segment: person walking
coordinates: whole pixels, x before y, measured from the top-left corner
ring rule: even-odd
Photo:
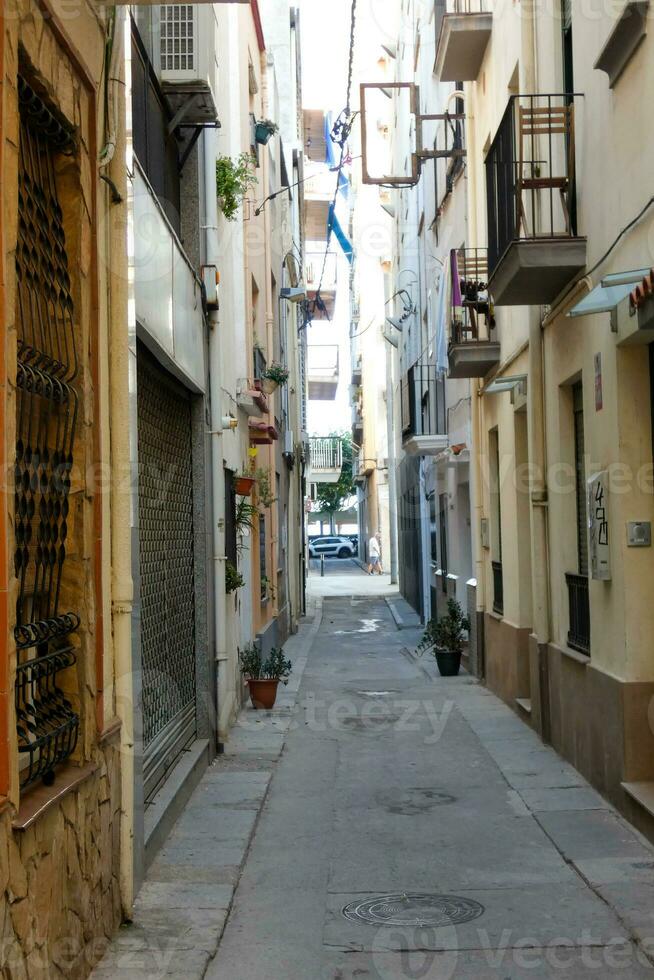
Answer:
[[[380,535],[377,531],[370,539],[368,546],[369,557],[368,574],[372,575],[376,570],[379,575],[383,574],[381,558]]]

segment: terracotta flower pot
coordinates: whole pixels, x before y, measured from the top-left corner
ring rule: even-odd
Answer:
[[[276,701],[279,682],[279,679],[247,679],[251,701],[254,708],[258,710],[269,710],[273,708]]]
[[[252,478],[242,476],[235,479],[235,491],[238,496],[250,496],[256,481]]]
[[[262,385],[263,391],[267,394],[271,394],[275,392],[278,388],[278,384],[275,380],[268,378],[264,378],[262,381]]]

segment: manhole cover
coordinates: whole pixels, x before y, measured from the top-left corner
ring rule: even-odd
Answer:
[[[344,916],[352,921],[362,921],[374,926],[390,926],[443,927],[467,923],[483,915],[485,909],[481,904],[473,900],[451,895],[427,894],[397,894],[377,898],[363,902],[355,902],[348,905],[343,909]]]

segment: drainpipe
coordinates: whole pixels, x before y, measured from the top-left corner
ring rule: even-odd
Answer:
[[[550,639],[550,605],[549,582],[547,463],[546,452],[545,427],[544,345],[542,327],[539,316],[533,314],[530,325],[529,363],[529,393],[528,404],[531,439],[530,451],[532,464],[531,492],[532,540],[532,577],[533,629],[538,649],[541,734],[544,741],[549,742],[551,738],[551,723],[549,693],[548,647]]]
[[[226,634],[227,600],[225,588],[225,492],[223,458],[222,358],[221,358],[218,311],[209,311],[209,386],[211,429],[211,483],[212,487],[214,619],[216,673],[217,736],[219,745],[226,740],[230,714],[230,687],[228,675],[227,641]],[[218,214],[215,180],[216,152],[214,130],[206,130],[203,136],[204,192],[204,231],[205,263],[217,264],[219,259]]]
[[[131,917],[134,894],[134,750],[134,668],[132,658],[132,609],[133,597],[131,523],[131,466],[129,377],[130,359],[128,331],[125,327],[130,303],[126,257],[126,232],[128,189],[125,162],[126,147],[125,127],[120,125],[113,136],[115,153],[104,164],[124,203],[117,209],[110,205],[109,238],[110,286],[108,299],[109,390],[111,477],[110,511],[111,533],[111,612],[114,663],[115,709],[121,723],[120,893],[124,916]],[[119,118],[125,120],[126,100],[131,97],[129,72],[126,64],[126,86],[115,85],[113,94]],[[117,7],[114,43],[116,50],[120,50],[122,31],[127,30],[121,9]],[[108,697],[104,712],[111,707],[112,698]]]
[[[387,426],[388,460],[389,519],[390,553],[390,568],[391,584],[396,584],[398,580],[397,539],[398,532],[397,523],[397,491],[394,425],[394,397],[392,359],[393,355],[391,345],[386,341],[386,404]]]
[[[477,635],[480,676],[485,676],[484,661],[484,616],[486,600],[486,587],[484,550],[481,537],[481,524],[484,512],[482,457],[482,408],[481,381],[472,382],[471,416],[472,428],[472,444],[475,450],[472,455],[471,490],[471,509],[473,516],[473,530],[472,537],[474,553],[473,558],[474,575],[476,580],[476,601]]]

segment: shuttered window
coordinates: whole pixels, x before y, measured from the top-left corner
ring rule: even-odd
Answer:
[[[586,489],[584,426],[583,395],[583,385],[579,382],[573,386],[574,439],[575,461],[576,502],[577,514],[578,570],[580,575],[588,576],[587,510]]]

